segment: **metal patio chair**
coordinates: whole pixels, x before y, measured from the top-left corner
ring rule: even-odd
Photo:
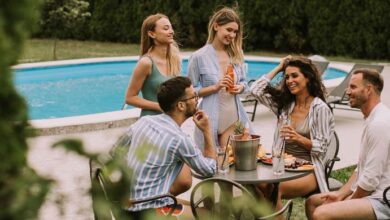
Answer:
[[[341,188],[344,184],[339,181],[331,177],[330,176],[334,166],[335,162],[340,161],[340,158],[338,157],[339,147],[339,139],[335,131],[331,137],[331,141],[328,148],[326,156],[325,170],[325,174],[327,185],[330,191],[335,191]]]
[[[385,201],[389,208],[390,208],[390,203],[389,199],[390,199],[388,196],[390,196],[388,194],[390,193],[389,190],[390,190],[390,186],[389,186],[384,190],[383,195],[383,200]]]
[[[263,210],[268,208],[263,208],[264,203],[259,202],[245,187],[238,183],[227,179],[219,178],[208,178],[198,183],[192,190],[190,199],[191,209],[195,219],[201,219],[205,218],[214,219],[260,219],[258,220],[267,219],[272,219],[283,214],[287,211],[287,216],[285,217],[289,220],[293,205],[292,200],[288,200],[282,209],[269,215],[269,209],[265,211]],[[263,212],[268,212],[265,216]]]
[[[90,168],[91,190],[92,201],[94,217],[95,220],[108,219],[108,216],[111,216],[111,219],[120,219],[121,216],[116,216],[113,210],[113,206],[115,206],[119,209],[121,209],[121,204],[119,201],[115,201],[108,194],[106,190],[106,185],[109,184],[109,180],[103,175],[102,165],[97,162],[93,160],[90,160],[89,163]],[[176,197],[170,194],[164,194],[162,195],[158,195],[151,197],[143,199],[135,200],[129,200],[128,203],[129,206],[142,203],[165,198],[170,198],[173,202],[173,208],[178,204]],[[129,211],[125,216],[130,216],[134,219],[139,219],[143,216],[141,212],[138,213],[136,211],[133,216]],[[101,201],[102,199],[106,201],[109,206],[106,206],[99,204],[99,200]],[[175,209],[171,208],[167,215],[168,219],[173,213]],[[124,215],[125,211],[123,211],[122,216]]]

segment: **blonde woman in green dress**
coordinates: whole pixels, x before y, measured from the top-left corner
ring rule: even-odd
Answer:
[[[163,112],[157,102],[157,89],[161,83],[171,78],[171,77],[180,75],[181,69],[181,60],[179,54],[179,49],[174,39],[174,31],[168,17],[165,15],[158,13],[147,17],[143,22],[141,30],[141,56],[134,70],[127,89],[125,100],[126,104],[141,108],[141,117],[147,115],[155,115]],[[141,90],[142,94],[142,97],[138,95]]]

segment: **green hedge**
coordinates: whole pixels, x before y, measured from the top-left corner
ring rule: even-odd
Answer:
[[[140,27],[143,20],[148,15],[159,12],[163,13],[169,16],[174,26],[175,32],[179,42],[183,47],[198,48],[205,43],[207,36],[207,21],[215,9],[223,5],[230,6],[238,5],[243,22],[245,35],[244,46],[245,51],[256,50],[269,50],[285,52],[306,53],[315,53],[325,55],[339,55],[359,58],[386,59],[390,56],[390,25],[387,24],[390,19],[390,0],[330,0],[326,1],[320,0],[258,0],[254,1],[240,0],[236,1],[222,0],[211,1],[181,0],[134,0],[130,1],[116,0],[87,0],[90,4],[89,9],[92,15],[87,28],[80,28],[80,32],[75,34],[71,38],[97,40],[105,41],[139,43]],[[37,36],[48,36],[43,31],[46,27],[42,26]],[[69,37],[69,31],[64,31],[60,37]]]

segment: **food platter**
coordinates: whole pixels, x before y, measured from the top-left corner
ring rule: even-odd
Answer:
[[[268,157],[264,157],[262,158],[258,158],[258,160],[264,164],[268,165],[272,165],[272,158]]]
[[[285,170],[287,171],[296,172],[300,172],[309,171],[314,169],[314,165],[309,161],[297,158],[293,163],[287,164],[285,166]],[[262,157],[264,158],[259,158],[259,161],[267,165],[272,165],[272,158],[268,157]],[[291,158],[290,156],[289,158]]]
[[[309,171],[314,169],[314,165],[310,164],[306,165],[302,165],[296,168],[287,168],[286,166],[285,170],[287,171],[294,172],[304,172]]]

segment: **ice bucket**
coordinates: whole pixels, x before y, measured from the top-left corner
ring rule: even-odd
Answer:
[[[257,167],[257,157],[258,149],[260,142],[260,136],[258,135],[251,135],[251,139],[240,140],[242,135],[233,135],[230,137],[230,141],[232,146],[235,159],[235,168],[238,170],[242,170],[246,171],[251,170],[255,170]]]

